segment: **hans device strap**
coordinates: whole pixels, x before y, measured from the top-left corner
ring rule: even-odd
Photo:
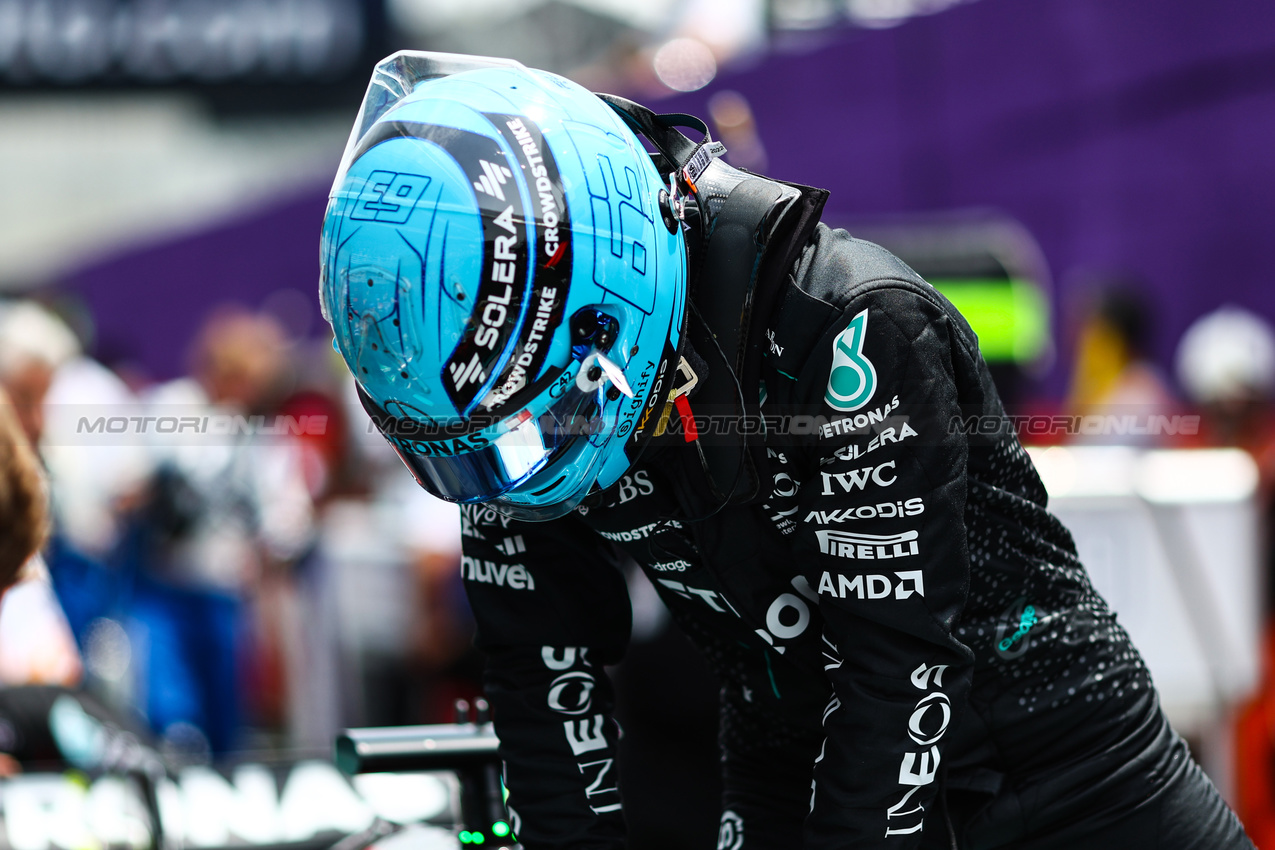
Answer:
[[[699,178],[711,162],[725,153],[725,146],[720,142],[712,140],[707,126],[703,120],[691,115],[682,113],[658,114],[646,107],[621,97],[607,94],[597,95],[614,109],[634,131],[647,137],[668,162],[669,168],[664,170],[675,172],[683,190],[695,191]],[[700,141],[693,141],[676,127],[691,127],[701,134]]]
[[[702,354],[719,348],[726,360],[724,369],[711,369],[699,387],[695,404],[708,411],[728,414],[740,427],[734,434],[761,434],[756,428],[743,427],[743,420],[760,416],[758,391],[763,334],[788,270],[808,240],[827,197],[827,191],[773,180],[736,170],[717,159],[726,152],[722,143],[713,141],[704,120],[684,113],[660,114],[619,96],[599,94],[635,132],[647,137],[665,161],[656,167],[671,174],[670,189],[700,197],[698,233],[687,233],[688,240],[703,240],[692,253],[690,298],[702,311],[702,323],[688,326],[690,347]],[[746,451],[741,454],[739,443],[720,439],[695,442],[710,492],[718,503],[750,501],[761,496],[766,464],[764,446],[745,439]],[[692,128],[698,140],[683,133],[678,127]],[[673,400],[669,393],[659,403]]]

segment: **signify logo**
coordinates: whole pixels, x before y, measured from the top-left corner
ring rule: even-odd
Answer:
[[[997,627],[996,636],[996,651],[1003,658],[1011,659],[1020,656],[1028,649],[1030,642],[1029,633],[1042,620],[1035,605],[1027,604],[1025,599],[1020,599],[1006,611]]]

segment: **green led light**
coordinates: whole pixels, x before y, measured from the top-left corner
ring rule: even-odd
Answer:
[[[468,831],[461,831],[458,836],[459,839],[462,844],[467,844],[471,843],[472,837],[471,833]]]
[[[1030,280],[1016,279],[935,278],[930,281],[935,288],[953,303],[970,324],[978,337],[980,351],[988,362],[1028,363],[1036,359],[1048,350],[1050,343],[1049,299],[1039,285]]]
[[[471,842],[475,844],[480,844],[484,843],[485,839],[484,834],[480,832],[475,832],[471,833]]]
[[[492,824],[491,832],[497,837],[506,837],[510,832],[510,827],[505,821],[498,821]]]

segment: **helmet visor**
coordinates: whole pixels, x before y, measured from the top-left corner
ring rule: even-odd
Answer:
[[[606,427],[603,415],[604,386],[571,379],[562,396],[537,418],[525,410],[476,435],[480,446],[471,449],[472,440],[462,439],[419,440],[407,439],[386,433],[389,442],[423,488],[444,500],[463,503],[495,500],[543,470],[572,446],[602,432]],[[373,402],[360,391],[359,396],[365,407],[385,432],[384,412],[376,410]],[[406,423],[419,432],[419,423]]]
[[[360,141],[377,120],[402,101],[422,82],[482,68],[525,68],[517,60],[444,53],[401,50],[377,63],[357,116],[337,171],[332,190],[333,195],[342,184]]]

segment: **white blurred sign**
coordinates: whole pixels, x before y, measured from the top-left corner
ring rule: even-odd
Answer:
[[[209,767],[186,767],[176,781],[163,780],[158,788],[159,808],[166,843],[189,848],[274,844],[306,840],[327,833],[350,834],[367,828],[377,816],[397,823],[413,823],[438,815],[452,804],[453,790],[449,781],[433,774],[366,774],[347,781],[330,763],[316,760],[299,762],[287,770],[282,783],[276,783],[276,771],[262,764],[240,764],[229,780]],[[152,822],[139,788],[128,779],[106,775],[89,783],[79,774],[28,774],[0,781],[0,846],[18,850],[99,850],[104,847],[148,849],[152,841]]]
[[[1079,554],[1095,585],[1118,616],[1146,661],[1172,724],[1184,734],[1199,733],[1250,694],[1258,681],[1262,595],[1259,549],[1259,522],[1256,505],[1257,469],[1250,456],[1240,450],[1144,450],[1128,447],[1056,447],[1029,450],[1050,495],[1050,508],[1073,533]]]

